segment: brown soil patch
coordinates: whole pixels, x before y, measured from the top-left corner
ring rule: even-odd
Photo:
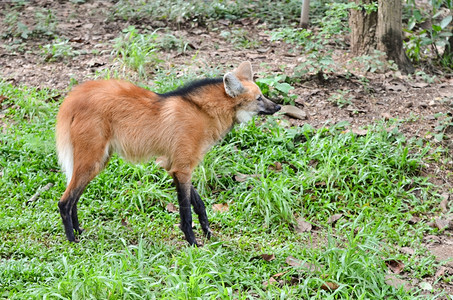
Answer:
[[[287,119],[294,125],[310,124],[315,127],[327,126],[342,121],[349,121],[352,130],[384,120],[392,120],[402,133],[408,137],[422,138],[436,146],[442,145],[447,152],[443,158],[426,166],[423,171],[435,184],[440,185],[444,192],[449,193],[453,190],[453,127],[444,124],[453,111],[453,77],[439,73],[435,80],[427,82],[420,76],[409,77],[393,71],[381,74],[366,73],[359,67],[351,67],[348,50],[335,51],[335,58],[340,68],[350,67],[350,73],[340,71],[321,81],[314,76],[306,76],[296,83],[292,94],[297,95],[295,105],[304,110],[307,116],[305,120]],[[0,45],[0,78],[12,83],[66,90],[72,81],[83,82],[118,64],[112,54],[114,39],[120,35],[122,30],[132,24],[127,21],[109,18],[109,10],[113,4],[107,1],[89,1],[79,4],[68,1],[54,1],[32,0],[18,11],[19,20],[32,29],[36,24],[31,21],[39,9],[51,10],[56,19],[55,35],[67,40],[78,55],[53,62],[46,60],[42,47],[51,43],[52,39],[44,35],[23,40],[7,36]],[[228,70],[245,60],[251,61],[258,75],[284,73],[291,75],[304,56],[303,50],[291,51],[294,46],[279,42],[271,42],[265,25],[250,20],[234,23],[223,21],[213,24],[214,32],[202,27],[174,30],[167,28],[173,35],[185,41],[194,49],[186,52],[170,51],[160,52],[159,57],[164,61],[160,68],[182,72],[194,71],[212,68]],[[233,28],[245,30],[256,43],[249,50],[239,47],[220,34]],[[453,258],[453,240],[445,235],[440,237],[438,245],[427,246],[440,262]],[[0,24],[4,24],[9,12],[8,3],[3,0],[0,4]],[[350,101],[341,105],[330,99],[337,93],[343,93]],[[137,28],[152,30],[152,21],[148,20],[141,24],[134,24]],[[8,26],[3,26],[0,33],[4,36],[8,35]],[[453,294],[451,285],[442,283],[442,287]],[[444,134],[443,141],[437,141],[435,136],[440,133]],[[153,86],[152,75],[146,84]],[[451,261],[445,264],[449,268],[453,267]],[[366,75],[366,83],[362,80]]]

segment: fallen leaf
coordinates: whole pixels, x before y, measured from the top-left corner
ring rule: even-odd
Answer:
[[[277,280],[275,278],[271,277],[270,277],[268,281],[263,281],[263,286],[267,287],[269,285],[278,283],[277,282]]]
[[[312,224],[306,221],[305,220],[304,218],[300,217],[297,220],[297,224],[295,228],[296,232],[300,233],[307,232],[311,231],[312,227]]]
[[[410,216],[412,217],[408,220],[408,224],[413,225],[418,223],[419,221],[420,223],[420,218],[416,216]]]
[[[436,218],[435,221],[435,225],[439,230],[448,229],[450,225],[450,224],[449,220],[440,218]]]
[[[441,242],[439,237],[434,235],[428,235],[424,237],[423,240],[426,243],[430,243],[432,244],[439,243]]]
[[[268,262],[273,260],[275,259],[275,255],[273,254],[261,254],[262,259]]]
[[[325,181],[320,181],[322,182],[317,182],[315,183],[315,187],[319,188],[324,187],[328,186],[327,185]]]
[[[413,248],[406,247],[402,247],[401,250],[401,252],[409,255],[413,255],[415,254],[415,250],[411,249]]]
[[[2,95],[0,95],[0,105],[4,100],[8,99],[6,96]]]
[[[434,278],[436,279],[434,280],[436,280],[445,275],[446,267],[442,266],[436,271]]]
[[[171,213],[175,213],[178,212],[178,208],[172,203],[171,202],[167,204],[166,208],[167,212]]]
[[[440,204],[440,207],[443,213],[449,212],[448,211],[448,202],[450,197],[448,193],[444,193],[441,195],[443,199]]]
[[[284,271],[286,272],[282,272],[272,275],[272,278],[277,278],[282,276],[288,272],[289,271]]]
[[[412,83],[411,86],[415,88],[423,88],[428,86],[430,84],[423,82],[414,82],[416,83]]]
[[[273,170],[278,172],[282,170],[282,164],[280,162],[276,161],[273,165],[269,166],[268,170],[269,168],[269,170]]]
[[[302,263],[301,261],[291,256],[288,256],[285,261],[289,266],[297,267],[301,265]]]
[[[395,274],[399,274],[404,269],[404,265],[401,261],[397,260],[389,260],[385,262],[388,268]]]
[[[237,182],[243,182],[247,180],[248,176],[244,174],[238,173],[240,174],[235,175],[234,178]]]
[[[218,212],[227,212],[229,211],[229,207],[228,203],[220,203],[218,204],[213,204],[212,206],[212,210]]]
[[[239,173],[238,174],[234,176],[234,179],[238,182],[243,182],[247,180],[249,178],[258,178],[262,176],[259,174],[251,174],[251,175]]]
[[[427,282],[421,282],[419,285],[419,286],[422,290],[431,291],[433,288],[431,284]]]
[[[314,160],[313,159],[309,161],[308,165],[311,167],[316,168],[319,162],[320,161]]]
[[[336,283],[332,282],[324,282],[321,286],[320,288],[324,290],[332,291],[338,289],[339,287],[340,286]]]
[[[392,83],[386,84],[384,86],[386,90],[390,91],[399,92],[403,92],[403,93],[407,91],[407,89],[403,84],[395,83],[396,82]]]
[[[391,119],[391,115],[388,113],[385,112],[381,114],[382,117],[386,120],[387,120]]]
[[[366,136],[368,132],[369,131],[365,129],[351,128],[353,129],[349,129],[344,132],[346,133],[351,132],[359,136]]]
[[[397,277],[393,274],[386,274],[385,277],[385,283],[390,286],[394,287],[398,289],[402,286],[405,291],[409,291],[411,287],[409,282],[404,280]]]
[[[335,225],[334,224],[344,215],[342,214],[337,214],[330,216],[327,222],[329,224]]]

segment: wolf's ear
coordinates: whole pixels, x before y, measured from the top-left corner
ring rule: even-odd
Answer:
[[[238,78],[233,73],[229,72],[225,74],[223,78],[225,90],[228,95],[233,98],[237,97],[239,95],[244,92],[244,87]]]
[[[251,63],[249,61],[245,61],[240,64],[236,70],[234,70],[234,74],[238,77],[246,80],[251,81],[253,80],[253,72]]]

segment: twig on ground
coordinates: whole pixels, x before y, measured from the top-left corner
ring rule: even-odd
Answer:
[[[49,183],[35,193],[29,200],[27,200],[25,204],[27,205],[37,200],[42,192],[49,190],[52,186],[53,188],[53,183]]]

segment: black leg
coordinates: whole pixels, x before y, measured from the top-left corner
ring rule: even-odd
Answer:
[[[75,233],[81,234],[83,231],[82,227],[81,229],[80,227],[78,218],[77,207],[77,201],[73,206],[71,212],[72,221],[74,230],[77,232]]]
[[[198,216],[200,224],[205,235],[209,240],[212,235],[212,231],[209,227],[209,223],[206,212],[205,206],[201,198],[198,193],[193,186],[192,184],[191,186],[191,190],[190,195],[191,203],[193,207],[195,212]]]
[[[175,178],[175,182],[178,196],[179,208],[181,223],[181,229],[185,235],[186,239],[190,245],[194,245],[198,246],[195,237],[192,227],[192,216],[190,203],[191,195],[191,186],[190,182],[182,184]]]
[[[77,208],[76,204],[81,195],[83,191],[83,188],[77,188],[69,192],[69,196],[65,199],[60,200],[58,204],[63,223],[68,241],[76,242],[74,233],[74,229],[81,233],[81,228],[80,230],[79,223],[77,213]]]
[[[70,202],[71,201],[63,202],[60,201],[58,204],[60,212],[66,235],[68,241],[75,242],[75,240],[73,224],[72,218],[70,214],[70,206],[69,208]]]

